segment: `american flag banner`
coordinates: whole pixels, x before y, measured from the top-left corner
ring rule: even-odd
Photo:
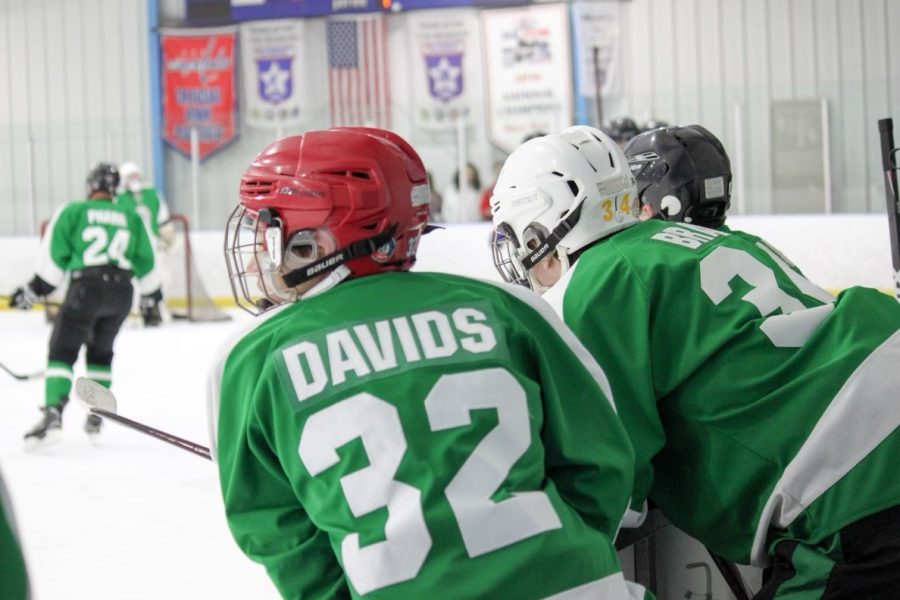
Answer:
[[[390,129],[390,120],[386,36],[386,21],[381,13],[360,15],[351,15],[329,18],[327,22],[327,36],[329,71],[329,108],[332,126],[366,126]]]

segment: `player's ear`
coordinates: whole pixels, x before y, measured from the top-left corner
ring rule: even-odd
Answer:
[[[316,230],[315,235],[316,242],[319,248],[319,256],[324,256],[332,253],[337,250],[337,242],[331,232],[326,228],[320,228]]]

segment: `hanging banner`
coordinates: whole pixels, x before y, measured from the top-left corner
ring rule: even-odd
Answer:
[[[460,117],[470,121],[472,112],[472,100],[471,83],[479,76],[480,60],[478,49],[478,22],[476,13],[473,9],[413,11],[407,17],[407,29],[409,35],[411,70],[413,83],[412,90],[414,125],[422,129],[446,129],[456,127]]]
[[[596,98],[598,93],[603,97],[618,94],[618,82],[616,76],[616,68],[618,61],[620,42],[621,3],[608,1],[600,2],[579,1],[572,4],[573,23],[577,65],[579,95]]]
[[[573,120],[569,29],[567,6],[563,4],[547,4],[510,9],[486,10],[481,12],[483,44],[485,58],[488,101],[488,134],[492,141],[507,152],[512,152],[528,135],[538,132],[556,132],[572,124]]]
[[[199,145],[199,158],[203,160],[235,139],[236,127],[234,77],[235,28],[214,30],[161,30],[160,35],[162,62],[162,94],[163,140],[177,151],[189,157],[191,153],[191,131],[196,129]]]
[[[390,89],[388,75],[388,53],[384,15],[383,14],[349,15],[338,17],[329,17],[326,21],[328,64],[329,112],[332,126],[360,126],[390,128]]]
[[[248,126],[274,128],[299,125],[302,120],[302,106],[301,93],[305,86],[301,62],[303,54],[302,47],[305,38],[303,21],[298,20],[274,20],[248,23],[240,25],[242,73],[245,100],[244,121]]]

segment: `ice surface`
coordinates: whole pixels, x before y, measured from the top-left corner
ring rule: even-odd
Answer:
[[[231,538],[224,516],[214,464],[153,438],[108,421],[94,446],[82,429],[87,411],[74,399],[65,410],[62,442],[37,452],[25,452],[22,437],[39,419],[43,396],[43,380],[20,382],[0,372],[0,466],[11,495],[29,568],[35,600],[249,599],[262,600],[279,598],[262,567],[245,558]],[[169,323],[157,329],[143,329],[137,320],[128,320],[116,341],[112,386],[122,415],[204,445],[210,444],[206,425],[205,384],[208,367],[222,342],[253,318],[236,310],[234,322],[205,324]],[[43,369],[50,329],[39,312],[0,311],[0,361],[16,372],[29,373]],[[83,355],[75,366],[75,376],[84,374]]]

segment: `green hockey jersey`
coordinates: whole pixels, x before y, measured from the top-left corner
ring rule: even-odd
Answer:
[[[26,600],[29,596],[29,586],[28,577],[23,556],[16,532],[14,517],[8,495],[1,475],[0,477],[0,597],[10,600]]]
[[[892,472],[900,450],[900,391],[900,304],[873,289],[851,288],[835,298],[811,283],[769,247],[751,237],[684,224],[649,221],[624,230],[584,251],[572,269],[544,296],[596,358],[608,376],[621,417],[636,449],[635,502],[648,497],[679,527],[727,559],[766,565],[766,541],[782,535],[813,543],[860,518],[900,502],[900,480]]]
[[[528,291],[449,275],[399,272],[353,279],[279,310],[231,346],[213,374],[210,397],[214,444],[228,524],[239,546],[252,559],[263,564],[284,598],[545,598],[643,598],[642,588],[624,582],[612,542],[629,500],[633,470],[632,448],[610,402],[605,374],[547,306]]]
[[[36,274],[46,282],[56,287],[62,283],[66,272],[92,267],[109,265],[131,271],[137,277],[139,290],[143,295],[159,290],[160,280],[155,268],[153,248],[148,234],[140,218],[134,211],[113,203],[109,200],[91,199],[67,203],[58,209],[50,221],[42,239],[37,261]]]
[[[116,196],[115,203],[125,208],[133,210],[139,215],[154,239],[159,236],[159,226],[167,221],[170,216],[167,206],[161,199],[155,188],[151,187],[144,187],[136,194],[127,189]]]

